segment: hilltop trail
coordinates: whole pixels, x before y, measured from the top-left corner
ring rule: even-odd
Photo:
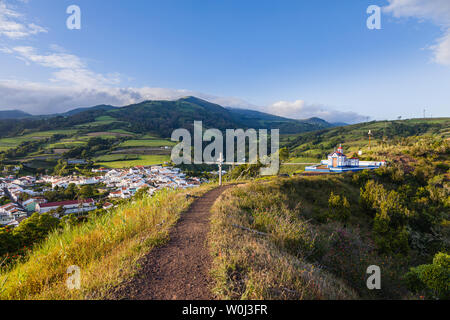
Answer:
[[[167,244],[153,249],[141,262],[143,266],[136,276],[113,293],[116,299],[137,300],[210,300],[215,299],[210,290],[212,282],[209,276],[211,260],[207,243],[207,237],[210,227],[210,210],[217,198],[227,189],[232,186],[222,186],[206,193],[205,195],[195,200],[187,212],[183,213],[179,220],[170,233],[170,239]]]

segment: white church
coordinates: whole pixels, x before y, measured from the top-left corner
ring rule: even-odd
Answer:
[[[348,158],[343,152],[342,144],[339,148],[329,155],[327,160],[322,160],[320,164],[305,167],[305,171],[308,172],[335,173],[339,173],[353,171],[359,171],[369,169],[376,169],[387,164],[385,161],[361,161],[357,158]]]
[[[350,159],[343,153],[343,149],[341,144],[338,149],[328,156],[328,162],[327,164],[328,168],[332,168],[353,167],[359,167],[359,159],[357,158],[350,158]]]

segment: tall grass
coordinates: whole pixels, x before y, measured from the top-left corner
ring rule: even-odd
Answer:
[[[408,259],[400,256],[384,255],[377,251],[371,230],[371,217],[359,207],[359,188],[352,183],[352,175],[331,176],[304,177],[252,182],[227,191],[214,206],[210,239],[211,252],[214,258],[212,274],[215,280],[215,292],[218,297],[225,299],[389,299],[408,298],[408,293],[400,281],[408,265]],[[351,214],[345,223],[335,219],[328,207],[328,201],[331,192],[339,193],[349,200]],[[378,265],[383,269],[383,284],[381,290],[368,290],[366,283],[367,275],[366,270],[369,265]]]
[[[102,299],[107,298],[112,289],[131,276],[139,269],[139,260],[154,247],[167,241],[170,229],[178,219],[181,213],[187,209],[193,200],[186,198],[186,194],[199,195],[212,187],[208,185],[194,190],[184,191],[163,190],[152,197],[148,197],[126,204],[106,214],[91,219],[86,223],[55,232],[49,236],[47,240],[33,250],[24,262],[16,265],[9,270],[4,270],[0,275],[0,299]],[[81,270],[81,289],[69,290],[66,285],[68,266],[77,265]]]
[[[269,186],[261,184],[253,184],[242,186],[226,192],[214,206],[210,238],[211,251],[214,258],[212,273],[216,283],[214,291],[219,298],[226,299],[352,299],[359,297],[356,292],[342,281],[313,263],[308,262],[308,258],[315,255],[319,246],[312,225],[307,221],[298,218],[295,213],[284,206],[285,202],[281,193],[274,192],[269,196],[262,191],[274,186],[269,182]],[[237,227],[249,228],[244,230]],[[261,232],[256,233],[248,230]]]

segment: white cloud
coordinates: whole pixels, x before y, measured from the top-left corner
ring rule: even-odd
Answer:
[[[280,116],[296,119],[306,119],[314,117],[317,117],[332,123],[342,122],[347,123],[355,123],[367,120],[367,117],[354,112],[340,111],[320,105],[313,104],[309,104],[302,100],[292,101],[294,102],[284,101],[279,101],[267,107],[264,111]]]
[[[253,109],[286,117],[301,119],[313,117],[318,117],[331,122],[347,122],[352,123],[366,119],[355,113],[337,111],[321,106],[307,104],[303,101],[288,102],[280,101],[268,107],[258,107],[236,97],[221,97],[183,89],[152,88],[148,87],[138,88],[120,88],[121,78],[117,73],[103,74],[92,71],[83,59],[68,52],[57,44],[53,44],[49,47],[51,52],[43,53],[34,47],[23,45],[19,46],[9,45],[0,49],[1,53],[13,55],[29,65],[37,65],[52,70],[51,77],[46,83],[41,83],[11,80],[0,80],[0,109],[19,109],[34,114],[49,114],[62,112],[79,107],[87,107],[100,104],[109,104],[117,106],[123,106],[148,100],[173,100],[188,96],[195,96],[223,106]],[[31,35],[47,32],[45,28],[33,23],[28,23],[21,14],[0,0],[0,34],[14,40],[25,38]]]
[[[4,1],[0,1],[0,36],[4,36],[11,39],[19,39],[23,38],[40,33],[44,33],[49,32],[45,28],[34,23],[27,23],[23,15],[19,13],[15,10]]]
[[[53,72],[51,80],[49,81],[86,88],[117,84],[120,82],[120,78],[118,74],[111,74],[105,75],[93,72],[88,67],[78,56],[72,54],[57,52],[46,54],[37,54],[35,48],[28,46],[19,46],[17,47],[0,49],[2,52],[16,55],[20,59],[24,61],[28,64],[34,63],[41,66],[57,70]]]
[[[34,114],[47,114],[63,112],[78,107],[87,107],[102,104],[110,104],[116,106],[123,106],[148,100],[175,100],[187,96],[196,96],[203,99],[226,106],[241,107],[247,107],[251,105],[242,100],[235,98],[230,99],[222,97],[218,97],[189,90],[181,89],[153,88],[148,87],[138,88],[102,87],[97,86],[90,88],[53,85],[41,83],[17,81],[13,80],[0,80],[0,109],[19,109]]]
[[[437,40],[435,44],[429,47],[433,52],[433,61],[440,64],[450,66],[450,0],[388,0],[390,4],[384,7],[384,11],[390,13],[397,18],[415,18],[421,20],[428,20],[443,28],[445,33],[443,37]]]
[[[430,47],[434,52],[434,58],[433,60],[437,63],[444,65],[450,66],[450,29],[449,29],[444,37],[440,38],[437,42],[437,44]]]
[[[87,107],[102,104],[108,104],[116,106],[124,106],[148,100],[175,100],[187,96],[194,96],[224,106],[252,109],[294,119],[304,119],[314,117],[318,117],[330,122],[338,122],[353,123],[365,121],[366,117],[353,112],[343,112],[317,105],[310,105],[301,100],[292,102],[282,101],[273,104],[268,107],[261,107],[253,105],[239,98],[220,97],[184,89],[152,88],[148,87],[138,88],[100,87],[87,88],[50,85],[41,83],[2,80],[0,84],[0,109],[19,109],[34,114],[49,114],[63,112],[79,107]]]

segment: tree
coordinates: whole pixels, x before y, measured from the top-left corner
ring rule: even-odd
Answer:
[[[8,253],[16,251],[18,247],[18,243],[17,240],[12,233],[10,228],[6,227],[7,228],[0,228],[0,257]],[[1,258],[0,261],[1,263]]]
[[[149,187],[145,187],[140,189],[136,192],[135,197],[135,199],[143,199],[144,197],[145,196],[149,194],[147,193],[149,189]]]
[[[338,220],[343,222],[347,222],[350,216],[350,205],[346,197],[344,196],[336,195],[332,192],[331,192],[328,203],[329,203],[329,205],[330,215]]]
[[[43,240],[49,233],[58,227],[59,223],[59,219],[55,218],[49,213],[40,214],[35,212],[31,217],[22,222],[18,227],[13,230],[13,234],[17,239],[21,246],[28,246]]]
[[[92,198],[95,194],[95,190],[92,185],[85,185],[81,187],[78,193],[79,198],[84,199]]]
[[[281,162],[289,160],[289,150],[285,147],[286,148],[281,148],[279,151],[279,156]]]
[[[65,212],[65,210],[63,206],[59,206],[56,210],[56,212],[58,215],[59,216],[63,215]]]
[[[424,292],[429,298],[450,299],[450,255],[441,252],[434,256],[432,264],[421,265],[412,269],[405,275],[405,279],[410,290],[416,293]]]
[[[65,199],[75,199],[76,196],[79,191],[78,187],[73,183],[71,183],[71,185],[70,183],[65,191],[64,190],[64,195]]]
[[[404,206],[404,202],[400,194],[394,190],[388,191],[381,185],[370,179],[361,190],[360,197],[360,202],[363,209],[375,213],[373,225],[374,241],[381,252],[388,253],[397,252],[406,253],[409,248],[408,240],[409,234],[406,228],[406,224],[410,215],[410,211]]]

